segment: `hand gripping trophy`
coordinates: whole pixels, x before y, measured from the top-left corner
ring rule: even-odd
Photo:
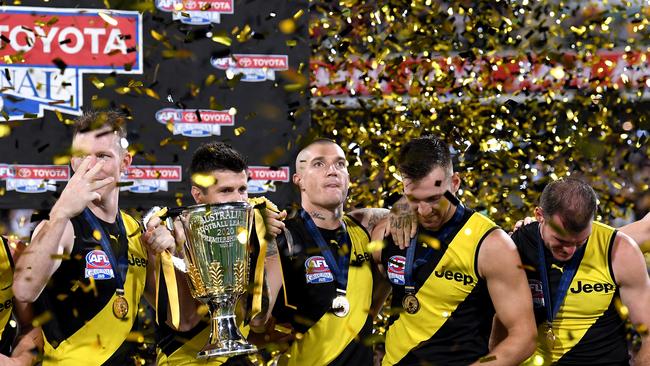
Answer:
[[[238,300],[246,291],[248,283],[249,267],[249,241],[253,213],[252,206],[246,202],[232,202],[219,204],[203,204],[186,207],[180,215],[186,238],[184,246],[184,258],[189,284],[193,297],[208,305],[211,317],[211,331],[208,343],[196,356],[200,359],[217,356],[230,356],[253,353],[257,351],[256,347],[248,343],[239,331],[235,319],[235,307]]]

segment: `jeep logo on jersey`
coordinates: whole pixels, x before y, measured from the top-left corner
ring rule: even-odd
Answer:
[[[250,166],[249,169],[248,194],[256,194],[268,192],[275,192],[276,188],[274,182],[289,182],[290,171],[288,166],[278,167],[280,168],[263,166]]]
[[[305,268],[306,282],[309,284],[322,283],[333,282],[334,278],[323,256],[313,256],[308,258],[305,262]]]
[[[404,285],[405,283],[404,271],[405,265],[405,256],[393,256],[389,258],[387,266],[387,273],[389,281],[394,284],[399,285]]]
[[[85,275],[86,278],[92,278],[96,280],[104,280],[114,278],[113,270],[107,255],[101,250],[93,250],[88,252],[85,258],[86,262]]]
[[[152,193],[162,191],[168,191],[168,182],[182,182],[182,166],[139,166],[131,165],[120,180],[123,183],[132,183],[130,184],[125,184],[119,188],[122,191],[129,191],[135,193]]]
[[[11,121],[42,117],[45,110],[54,110],[75,115],[82,115],[80,107],[83,103],[83,74],[94,73],[142,74],[142,23],[139,12],[91,9],[68,9],[2,6],[0,10],[0,68],[0,105]]]
[[[243,74],[241,81],[250,82],[258,82],[268,80],[275,80],[275,71],[288,71],[288,55],[234,54],[233,54],[232,56],[223,58],[211,58],[211,63],[215,68],[226,71],[226,77],[231,79],[238,74]]]
[[[615,291],[615,285],[608,283],[584,283],[580,280],[578,280],[576,286],[571,288],[570,291],[575,294],[583,292],[586,293],[590,293],[594,292],[607,294],[607,293]]]
[[[67,181],[70,177],[70,171],[68,166],[58,165],[0,165],[0,179],[6,180],[6,189],[9,191],[13,190],[23,193],[42,193],[48,191],[56,191],[56,181]]]
[[[175,136],[179,134],[189,137],[204,137],[212,135],[221,135],[221,126],[234,126],[235,120],[235,114],[227,110],[211,110],[201,109],[197,110],[165,108],[158,111],[155,116],[156,120],[161,123],[166,125],[171,123],[173,127],[172,131]]]
[[[439,278],[443,278],[447,280],[451,280],[462,283],[466,286],[474,284],[474,280],[472,276],[460,272],[456,272],[448,270],[444,270],[441,272],[434,270],[435,276]]]
[[[212,23],[220,23],[220,14],[234,14],[234,0],[204,0],[200,1],[192,0],[156,0],[155,5],[159,10],[167,12],[172,12],[172,20],[180,20],[183,24],[200,25],[206,25]]]

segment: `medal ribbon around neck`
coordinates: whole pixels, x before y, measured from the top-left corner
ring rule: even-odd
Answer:
[[[310,215],[303,210],[300,210],[300,214],[305,224],[308,231],[318,246],[337,283],[337,292],[341,292],[345,293],[346,289],[349,266],[349,254],[352,248],[349,248],[348,253],[343,256],[339,256],[338,264],[331,250]],[[350,242],[345,223],[341,220],[343,235],[338,236],[337,239],[340,245],[346,244],[350,245]]]
[[[124,286],[128,265],[125,257],[124,260],[118,262],[117,258],[108,239],[108,236],[96,217],[89,208],[85,208],[83,212],[83,216],[90,225],[93,231],[97,231],[100,233],[101,237],[99,241],[102,249],[107,256],[113,270],[116,283],[116,292],[121,296],[124,292]],[[120,240],[126,239],[126,231],[121,217],[121,213],[118,210],[117,221],[120,238]]]
[[[418,233],[414,237],[410,239],[410,244],[407,250],[405,261],[404,275],[405,277],[405,291],[407,295],[415,295],[415,285],[413,279],[413,274]],[[462,204],[457,204],[456,211],[449,222],[441,229],[436,237],[440,243],[446,242],[447,238],[455,228],[464,215],[465,209]],[[424,258],[428,261],[428,255]]]
[[[550,283],[548,275],[544,250],[544,242],[542,238],[539,243],[538,248],[538,253],[540,268],[540,275],[542,284],[542,288],[547,316],[547,325],[552,333],[552,323],[558,312],[566,296],[569,287],[580,263],[584,255],[586,245],[584,245],[575,252],[574,255],[568,265],[563,272],[557,289],[556,298],[551,303]],[[541,237],[541,230],[540,232],[540,239]]]

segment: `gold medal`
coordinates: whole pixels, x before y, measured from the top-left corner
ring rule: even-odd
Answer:
[[[113,313],[117,319],[125,319],[128,314],[129,309],[129,305],[128,302],[125,297],[119,294],[117,294],[113,302],[112,307]]]
[[[411,294],[408,294],[403,297],[402,302],[402,306],[405,311],[410,314],[414,314],[418,312],[420,308],[420,306],[419,301],[415,295]]]
[[[546,338],[549,349],[553,349],[556,339],[556,335],[555,335],[553,330],[552,325],[548,324],[546,328]]]

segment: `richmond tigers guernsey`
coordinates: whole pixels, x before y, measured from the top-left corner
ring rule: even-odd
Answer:
[[[288,365],[341,365],[372,365],[373,356],[371,347],[363,342],[371,335],[372,320],[368,313],[372,298],[372,275],[370,262],[371,256],[368,250],[369,235],[361,225],[346,215],[344,219],[351,244],[346,296],[350,304],[350,312],[344,317],[338,317],[331,312],[332,301],[336,295],[336,282],[317,245],[305,228],[303,220],[299,216],[285,222],[288,234],[278,236],[278,248],[282,264],[283,287],[278,295],[273,311],[277,324],[288,323],[299,336],[290,346],[286,354],[291,356],[282,360]],[[336,247],[337,230],[319,229],[337,260],[341,254],[341,249]]]
[[[392,321],[386,335],[386,353],[382,365],[467,365],[488,354],[488,343],[494,310],[484,279],[479,276],[477,265],[478,252],[484,238],[498,226],[484,216],[466,208],[459,221],[446,223],[438,232],[432,232],[419,227],[413,279],[421,309],[415,314],[401,312]],[[391,240],[382,251],[382,261],[393,290],[392,308],[400,309],[405,286],[404,269],[406,250],[401,250]],[[440,232],[450,230],[446,238],[440,243],[436,237]]]
[[[110,237],[110,242],[118,261],[126,262],[128,269],[124,285],[125,297],[129,304],[128,314],[124,320],[119,319],[114,316],[112,309],[116,286],[113,278],[101,279],[98,273],[106,270],[106,261],[102,261],[100,256],[103,252],[99,241],[94,237],[92,228],[81,215],[70,219],[74,229],[75,240],[69,259],[64,259],[35,304],[35,314],[48,313],[52,318],[43,325],[45,359],[43,365],[122,365],[131,363],[130,355],[138,345],[134,342],[126,342],[137,315],[138,306],[145,287],[147,260],[147,254],[140,241],[141,229],[137,221],[125,213],[121,213],[125,228],[125,235],[121,235],[117,223],[108,223],[98,219],[104,230]]]
[[[628,365],[629,359],[625,337],[624,323],[618,315],[613,301],[619,295],[611,264],[611,252],[616,234],[615,228],[593,221],[592,232],[584,248],[585,252],[563,302],[553,322],[554,331],[557,338],[551,351],[547,343],[538,341],[536,352],[526,363],[532,365],[535,359],[543,358],[546,364],[552,363],[558,365]],[[538,324],[544,324],[547,318],[539,271],[538,246],[543,244],[540,234],[539,223],[534,222],[516,231],[512,237],[517,246],[524,265],[533,297],[536,320]],[[555,260],[549,250],[544,248],[545,258],[551,291],[551,300],[554,298],[565,263]]]

